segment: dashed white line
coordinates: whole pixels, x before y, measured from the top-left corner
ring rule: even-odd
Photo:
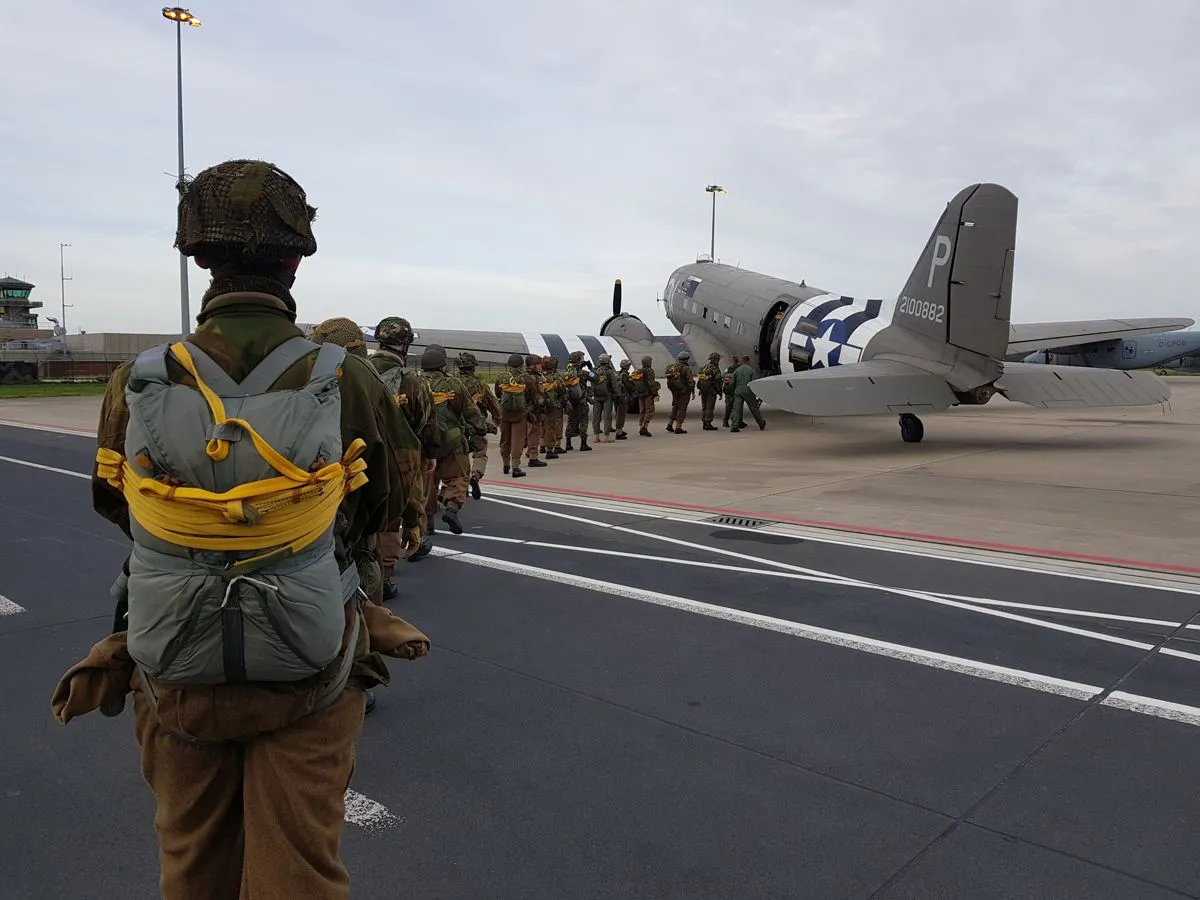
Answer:
[[[15,615],[26,611],[24,608],[0,594],[0,617]]]
[[[345,811],[344,820],[348,823],[356,825],[370,831],[378,831],[398,825],[400,820],[381,804],[353,790],[347,790],[345,794]]]

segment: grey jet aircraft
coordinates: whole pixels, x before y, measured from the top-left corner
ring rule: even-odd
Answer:
[[[751,357],[764,376],[751,383],[756,393],[774,408],[811,416],[898,415],[904,441],[919,442],[925,429],[917,414],[986,403],[997,393],[1013,401],[1046,408],[1141,405],[1164,402],[1170,389],[1152,374],[1006,361],[1036,351],[1053,351],[1161,333],[1195,324],[1189,318],[1150,318],[1013,325],[1009,322],[1018,198],[997,184],[975,184],[963,189],[945,208],[901,294],[895,299],[858,299],[704,259],[676,269],[668,280],[662,303],[678,335],[655,335],[637,316],[621,311],[621,280],[614,284],[613,313],[594,335],[420,329],[413,353],[434,342],[453,352],[468,349],[485,361],[501,363],[512,353],[566,356],[579,349],[595,364],[602,353],[636,362],[649,355],[660,370],[688,348],[695,368],[712,353]]]

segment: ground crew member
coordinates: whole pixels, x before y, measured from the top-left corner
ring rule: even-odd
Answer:
[[[471,463],[470,486],[472,497],[477,500],[482,496],[480,484],[486,473],[488,458],[488,434],[497,434],[501,415],[497,399],[476,374],[477,359],[471,352],[461,352],[456,359],[460,378],[464,383],[472,400],[476,405],[487,426],[487,434],[477,436],[474,440],[471,450]]]
[[[592,418],[592,431],[598,443],[613,443],[613,414],[617,398],[621,392],[619,376],[612,365],[610,355],[606,353],[600,355],[592,384],[593,409]]]
[[[748,406],[760,429],[765,430],[766,423],[761,414],[759,408],[761,402],[749,386],[755,376],[748,357],[743,357],[741,365],[734,371],[734,399],[731,426],[731,433],[739,432],[744,426],[743,417],[743,407]]]
[[[435,450],[437,439],[437,427],[433,417],[432,402],[427,385],[407,363],[407,356],[414,334],[408,320],[398,317],[386,317],[379,322],[374,331],[378,349],[369,359],[392,391],[404,416],[421,441],[423,474],[427,476],[435,467]],[[389,603],[399,595],[393,579],[395,566],[401,557],[401,535],[386,533],[378,537],[378,549],[384,585],[383,599]],[[408,557],[410,561],[420,560],[431,552],[432,544],[423,539],[418,549]],[[419,497],[422,513],[421,530],[424,535],[432,534],[431,523],[424,517],[425,497]],[[419,490],[423,492],[427,477],[420,480]]]
[[[542,363],[543,388],[545,396],[546,409],[542,439],[543,449],[546,459],[556,459],[563,450],[562,445],[564,422],[565,389],[558,371],[558,359],[551,355],[543,358]]]
[[[618,374],[621,385],[621,399],[616,408],[615,435],[615,440],[627,440],[628,436],[624,429],[626,418],[629,412],[639,412],[636,390],[631,371],[631,360],[623,359],[620,363],[620,370]]]
[[[583,351],[574,351],[570,355],[563,381],[567,392],[567,422],[565,451],[573,450],[572,440],[577,437],[580,439],[580,451],[591,451],[588,441],[588,414],[591,386],[591,374],[585,371],[588,364]]]
[[[539,458],[539,452],[546,408],[544,381],[541,375],[541,357],[530,355],[525,358],[525,370],[530,382],[533,386],[533,391],[529,406],[529,421],[527,437],[527,465],[531,468],[545,467],[549,464]]]
[[[679,354],[676,362],[666,368],[667,385],[672,397],[671,419],[666,430],[679,434],[687,434],[683,426],[691,400],[695,395],[695,380],[690,365],[690,352],[685,350]]]
[[[457,514],[466,503],[470,469],[468,450],[471,437],[486,433],[486,425],[465,384],[459,378],[446,374],[447,354],[441,345],[431,344],[425,349],[421,359],[422,376],[427,383],[433,399],[434,414],[439,430],[439,446],[435,471],[427,476],[426,515],[429,520],[436,515],[438,504],[438,485],[442,485],[443,510],[442,519],[454,535],[463,533]]]
[[[137,665],[132,681],[136,737],[141,749],[143,774],[156,799],[155,833],[160,847],[161,892],[165,900],[233,898],[340,900],[349,897],[349,879],[339,854],[346,790],[354,769],[354,748],[363,723],[365,685],[386,683],[386,670],[362,625],[356,572],[334,552],[379,532],[418,528],[419,444],[366,360],[328,347],[307,351],[290,291],[300,259],[317,251],[311,227],[315,213],[298,183],[269,163],[236,159],[205,170],[180,188],[176,247],[213,275],[187,344],[152,349],[112,374],[102,407],[92,505],[134,541],[130,562],[114,590],[126,592],[128,654]],[[277,475],[286,481],[302,477],[281,508],[279,490],[260,489],[274,524],[314,529],[292,543],[281,565],[272,536],[256,529],[252,516],[233,526],[227,517],[247,515],[242,506],[192,505],[237,486],[252,490]],[[306,608],[304,617],[267,620],[257,612],[267,603]],[[183,628],[189,610],[206,610],[207,625]],[[243,418],[226,418],[220,395],[246,395],[229,409]],[[331,490],[344,495],[334,510],[323,503]],[[275,459],[265,459],[250,435],[260,437]],[[311,675],[313,652],[328,663]],[[168,492],[148,490],[155,482],[179,488]],[[405,446],[393,445],[391,436],[404,434]],[[215,534],[227,543],[213,550]]]
[[[649,429],[655,410],[655,402],[659,396],[660,388],[653,367],[653,358],[645,355],[642,359],[642,368],[635,372],[632,376],[639,399],[640,415],[639,423],[640,427],[639,436],[651,436]]]
[[[528,418],[534,386],[524,368],[524,359],[518,354],[512,354],[508,359],[508,368],[498,379],[493,387],[501,411],[500,430],[500,449],[504,474],[510,474],[514,478],[526,477],[521,467],[521,462],[527,439]]]
[[[722,372],[720,366],[721,354],[715,352],[709,355],[709,360],[702,368],[697,378],[697,386],[702,404],[702,412],[703,430],[719,430],[713,423],[716,401],[723,384]]]
[[[735,355],[724,371],[723,378],[724,411],[723,418],[723,427],[730,427],[734,398],[734,374],[740,365],[738,359]]]

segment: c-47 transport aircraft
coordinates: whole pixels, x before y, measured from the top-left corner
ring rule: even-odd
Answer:
[[[918,443],[925,432],[917,413],[939,412],[958,405],[982,405],[997,393],[1012,401],[1045,408],[1133,406],[1160,403],[1170,397],[1169,387],[1152,373],[1016,362],[1036,351],[1087,351],[1117,340],[1166,332],[1195,324],[1191,318],[1151,318],[1012,325],[1010,319],[1018,198],[1001,185],[984,183],[965,187],[947,204],[902,291],[895,299],[858,299],[704,259],[674,270],[667,283],[663,301],[677,335],[654,335],[640,319],[621,310],[621,282],[614,285],[613,312],[596,335],[420,330],[413,351],[435,342],[450,351],[470,350],[484,360],[503,362],[510,353],[554,355],[564,362],[571,351],[582,350],[595,365],[601,353],[637,362],[650,355],[659,371],[687,348],[693,367],[703,364],[711,352],[752,358],[763,375],[751,385],[759,397],[775,408],[809,416],[898,415],[903,440]]]

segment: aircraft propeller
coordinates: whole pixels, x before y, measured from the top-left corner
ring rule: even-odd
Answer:
[[[614,283],[613,292],[613,317],[620,316],[622,305],[622,284],[620,279],[616,279]]]

